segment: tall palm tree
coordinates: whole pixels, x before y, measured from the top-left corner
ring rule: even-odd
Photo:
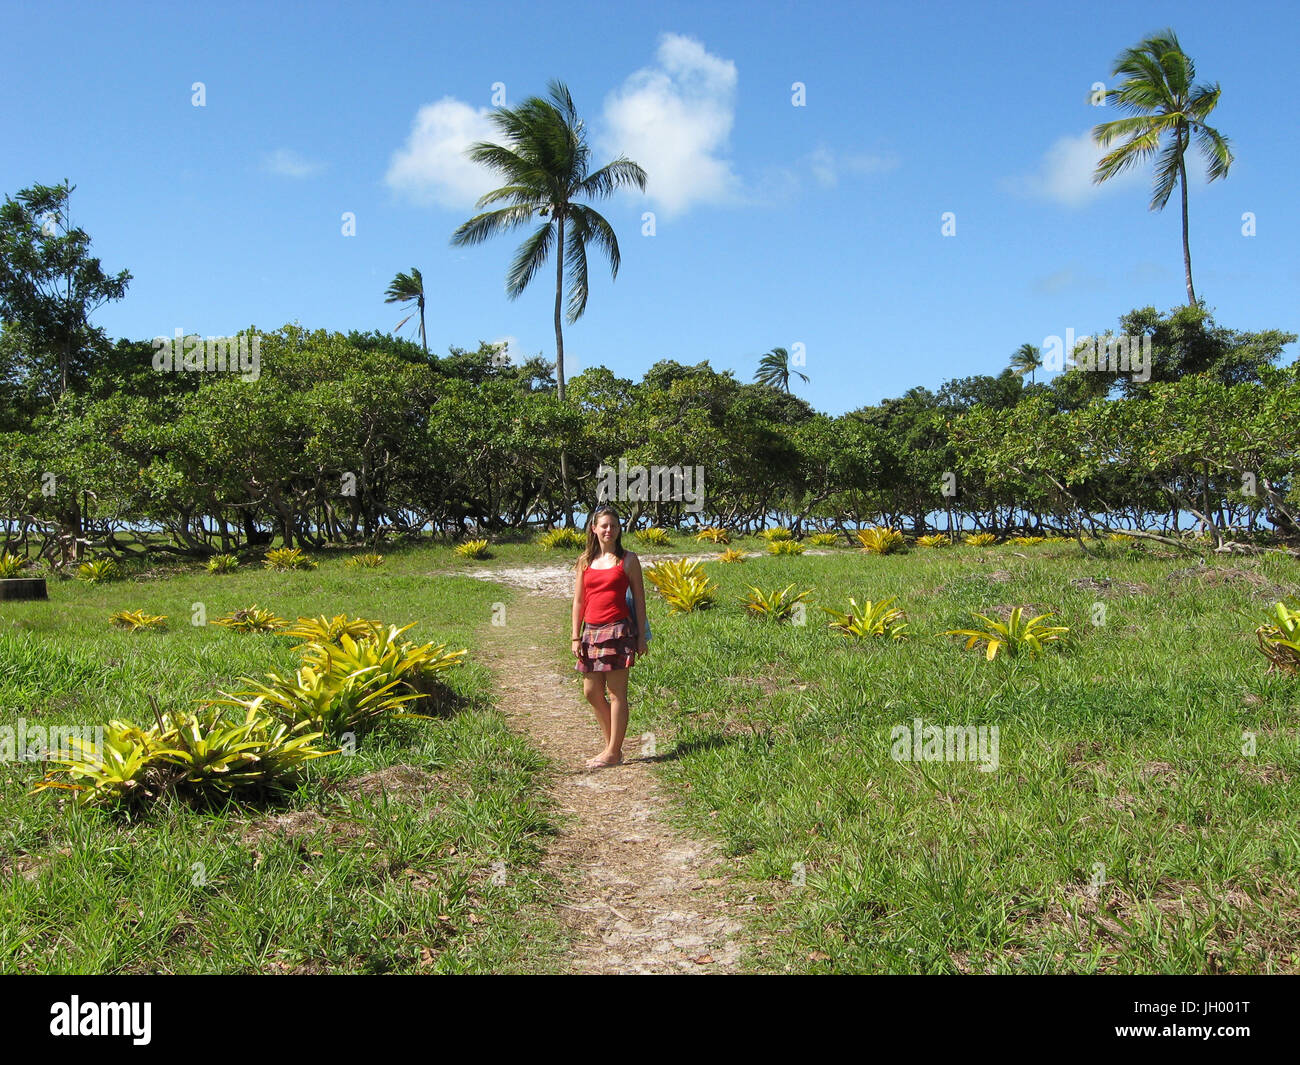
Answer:
[[[426,357],[428,353],[425,323],[425,299],[421,271],[413,266],[410,274],[398,273],[386,292],[385,303],[399,302],[406,303],[415,300],[417,309],[400,321],[394,328],[395,333],[415,314],[419,314],[419,333]]]
[[[1035,370],[1043,366],[1043,358],[1039,349],[1036,345],[1026,342],[1020,346],[1011,357],[1009,367],[1021,377],[1028,373],[1031,377],[1031,385],[1035,380]]]
[[[755,382],[769,385],[789,393],[790,389],[789,384],[791,371],[789,363],[790,354],[784,347],[777,347],[762,357],[755,378]],[[810,380],[806,375],[798,371],[792,371],[806,383]]]
[[[490,118],[507,142],[504,146],[480,141],[469,148],[466,155],[500,173],[507,184],[479,198],[476,208],[503,201],[509,205],[478,214],[457,228],[451,239],[453,245],[472,245],[530,222],[535,215],[544,220],[522,243],[507,274],[506,291],[511,300],[521,295],[554,248],[556,252],[554,319],[558,399],[564,403],[566,395],[561,309],[567,273],[569,292],[566,319],[571,325],[583,314],[588,298],[587,244],[590,240],[606,253],[615,279],[621,262],[616,235],[607,220],[590,207],[576,201],[582,198],[605,198],[624,185],[644,190],[648,178],[642,167],[622,156],[591,173],[585,129],[566,86],[556,79],[548,82],[549,98],[531,97],[515,109],[500,107]],[[561,471],[567,525],[573,525],[566,454],[561,448]]]
[[[1188,226],[1188,201],[1185,154],[1194,136],[1206,163],[1209,181],[1226,176],[1233,159],[1227,139],[1204,122],[1220,100],[1220,85],[1194,85],[1195,71],[1193,60],[1182,51],[1173,30],[1168,28],[1120,54],[1111,73],[1126,78],[1117,88],[1107,91],[1107,99],[1132,116],[1096,126],[1092,135],[1103,147],[1123,138],[1123,142],[1099,160],[1092,182],[1100,183],[1159,153],[1150,210],[1163,210],[1176,184],[1181,188],[1183,252],[1188,305],[1196,305],[1191,271]]]

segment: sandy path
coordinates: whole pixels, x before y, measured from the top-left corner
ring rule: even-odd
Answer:
[[[498,577],[531,590],[507,607],[506,625],[490,629],[485,649],[499,685],[502,709],[510,723],[556,764],[549,787],[562,817],[560,831],[543,861],[543,868],[564,885],[557,912],[573,937],[570,973],[714,973],[738,971],[744,910],[753,905],[753,895],[742,902],[730,901],[727,894],[740,897],[727,859],[718,853],[718,844],[691,838],[668,824],[663,814],[668,804],[642,754],[637,718],[635,666],[631,685],[632,721],[622,766],[596,771],[582,769],[585,759],[597,753],[601,744],[596,718],[582,696],[580,674],[557,667],[554,653],[568,633],[572,572],[561,566],[567,585],[545,567],[520,567],[518,571],[501,570]]]

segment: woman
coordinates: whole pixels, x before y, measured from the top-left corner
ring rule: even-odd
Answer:
[[[620,522],[613,508],[604,504],[593,511],[588,522],[586,548],[577,561],[572,617],[572,648],[577,660],[575,668],[584,675],[584,695],[594,710],[606,744],[600,753],[586,762],[586,768],[595,769],[621,764],[629,713],[627,698],[628,673],[637,656],[647,654],[645,598],[641,567],[636,554],[622,548]],[[631,591],[635,618],[628,613],[627,592]]]

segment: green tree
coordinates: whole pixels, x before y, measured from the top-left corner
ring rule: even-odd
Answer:
[[[1185,154],[1194,137],[1206,163],[1209,181],[1226,176],[1233,159],[1227,139],[1204,122],[1220,100],[1220,85],[1194,85],[1195,69],[1192,59],[1183,52],[1172,29],[1167,29],[1122,52],[1111,73],[1126,80],[1106,93],[1106,99],[1131,116],[1095,126],[1093,136],[1104,147],[1120,140],[1124,141],[1099,160],[1092,181],[1100,184],[1159,153],[1150,210],[1163,210],[1176,184],[1181,190],[1183,254],[1188,305],[1196,305],[1191,268],[1188,223],[1188,200]]]
[[[15,199],[7,196],[0,210],[0,317],[23,326],[38,356],[57,368],[58,393],[64,394],[82,370],[86,353],[104,345],[103,332],[89,325],[89,317],[102,303],[123,298],[131,276],[126,269],[115,275],[105,275],[99,259],[89,255],[90,239],[83,229],[70,227],[68,205],[73,187],[66,183],[54,187],[38,185],[20,191]]]
[[[755,378],[756,382],[774,387],[788,393],[791,372],[789,352],[783,347],[777,347],[762,357]],[[793,372],[805,382],[809,381],[808,377],[799,371]]]
[[[554,317],[558,401],[565,402],[563,337],[561,315],[567,273],[569,294],[566,317],[570,325],[583,314],[588,298],[587,244],[593,241],[607,256],[615,279],[621,260],[615,231],[604,217],[578,200],[607,197],[621,186],[635,186],[644,191],[647,178],[643,168],[622,156],[595,171],[589,172],[590,150],[583,125],[566,85],[555,79],[548,84],[549,98],[531,97],[517,108],[499,108],[490,118],[507,143],[502,145],[479,141],[468,150],[469,158],[500,173],[507,183],[479,198],[478,208],[505,201],[506,206],[480,213],[458,227],[451,238],[453,245],[473,245],[530,222],[535,214],[544,220],[521,245],[507,275],[507,295],[513,300],[523,293],[554,247],[556,263]],[[573,525],[567,459],[561,449],[561,470],[567,524]]]
[[[399,272],[387,290],[385,296],[385,303],[406,303],[415,302],[416,310],[411,312],[394,327],[394,332],[402,328],[411,317],[418,313],[419,319],[419,334],[426,358],[428,353],[425,319],[425,296],[421,273],[418,268],[412,267],[410,274]]]
[[[1039,348],[1034,344],[1026,342],[1020,346],[1012,356],[1009,365],[1011,370],[1022,377],[1027,373],[1031,376],[1031,384],[1035,383],[1035,370],[1043,366],[1043,358]]]

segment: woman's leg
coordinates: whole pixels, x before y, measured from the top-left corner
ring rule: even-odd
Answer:
[[[601,758],[608,763],[616,763],[622,761],[622,750],[629,719],[629,711],[627,695],[629,670],[625,669],[610,671],[605,675],[610,697],[610,733],[607,738],[607,746]]]
[[[594,672],[583,675],[585,697],[595,712],[607,750],[610,742],[611,724],[611,708],[605,694],[605,679],[609,674],[605,672]]]

